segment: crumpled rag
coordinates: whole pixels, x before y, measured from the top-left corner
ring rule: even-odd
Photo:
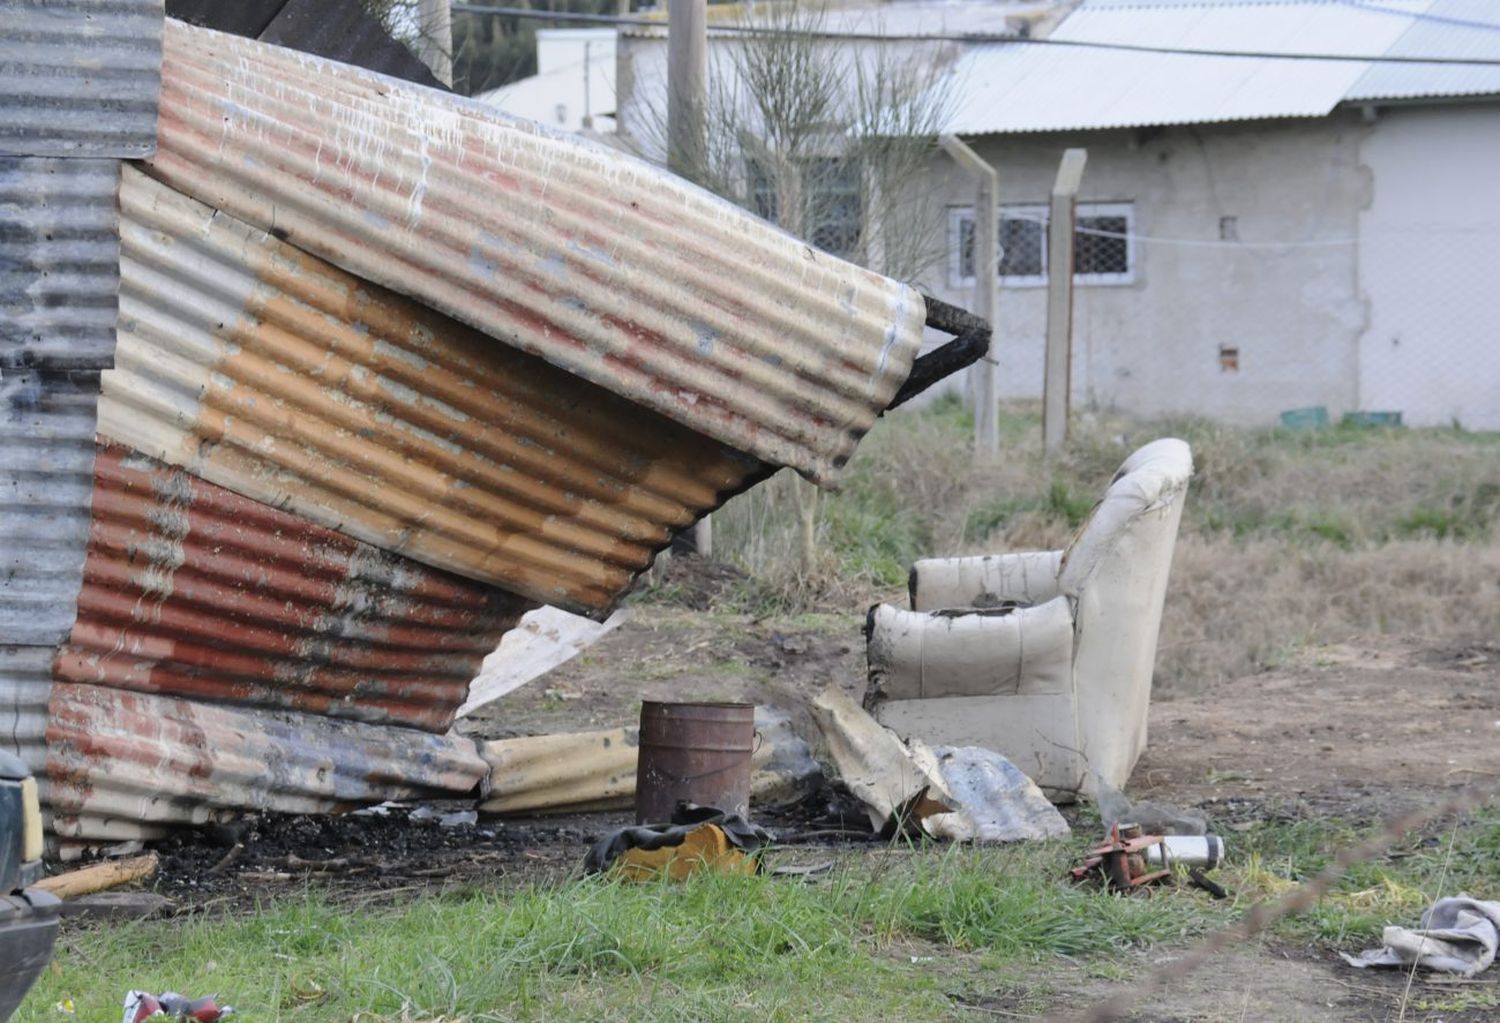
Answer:
[[[1340,953],[1354,967],[1418,965],[1432,970],[1471,977],[1485,970],[1494,962],[1500,941],[1500,901],[1482,901],[1461,895],[1437,900],[1423,915],[1420,928],[1385,927],[1382,937],[1385,947],[1365,951],[1357,956]]]

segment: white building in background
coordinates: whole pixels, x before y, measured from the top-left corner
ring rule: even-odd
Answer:
[[[1269,424],[1284,410],[1322,405],[1333,416],[1356,410],[1401,412],[1406,423],[1500,430],[1500,150],[1500,65],[1297,59],[1296,54],[1500,59],[1500,4],[1490,0],[1364,0],[1360,4],[1296,0],[1086,0],[1051,29],[1050,40],[1267,53],[1262,57],[1203,56],[1018,43],[954,43],[952,128],[1000,171],[1002,256],[996,356],[1002,396],[1033,399],[1040,394],[1046,298],[1045,207],[1062,150],[1082,146],[1090,153],[1079,206],[1073,357],[1075,402],[1143,415],[1190,414]],[[972,183],[939,156],[924,183],[947,255],[922,283],[937,296],[967,306],[973,297]],[[640,33],[621,39],[621,131],[661,103],[665,45]],[[875,6],[925,33],[1004,32],[1013,4],[901,3]]]
[[[588,129],[605,134],[615,130],[616,92],[616,31],[612,28],[589,28],[581,29],[541,29],[537,31],[537,74],[474,97],[509,114],[534,120],[569,131]]]

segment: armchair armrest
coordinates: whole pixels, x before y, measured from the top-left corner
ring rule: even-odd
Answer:
[[[1034,607],[997,611],[980,610],[928,613],[909,611],[882,604],[871,609],[867,625],[867,656],[871,691],[876,699],[902,700],[952,696],[982,696],[1004,694],[1057,694],[1071,690],[1074,631],[1071,605],[1067,598],[1059,597]]]
[[[922,611],[966,607],[996,607],[1008,602],[1029,606],[1040,604],[1059,596],[1058,578],[1062,556],[1062,551],[1045,551],[969,557],[919,560],[913,565],[909,578],[909,591],[912,611]]]

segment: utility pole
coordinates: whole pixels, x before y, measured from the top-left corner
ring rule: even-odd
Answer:
[[[706,0],[668,0],[668,165],[683,177],[696,178],[701,170],[706,144],[706,81],[707,77]]]
[[[941,146],[951,159],[976,179],[977,189],[974,211],[974,312],[992,326],[989,349],[970,371],[974,375],[975,413],[974,457],[976,463],[995,458],[999,452],[998,406],[995,365],[993,358],[997,325],[999,248],[997,235],[999,222],[998,191],[998,171],[955,135],[944,134],[939,140]]]
[[[1064,152],[1051,195],[1048,230],[1048,291],[1043,403],[1043,452],[1050,457],[1060,450],[1068,434],[1071,376],[1071,350],[1076,202],[1087,159],[1086,149],[1070,148]]]
[[[440,81],[451,87],[453,83],[452,55],[451,0],[419,0],[418,17],[419,43],[419,57]]]
[[[668,161],[671,168],[684,177],[695,179],[701,173],[706,150],[707,16],[707,0],[668,0]],[[692,544],[700,557],[712,557],[712,518],[706,514],[694,527]]]

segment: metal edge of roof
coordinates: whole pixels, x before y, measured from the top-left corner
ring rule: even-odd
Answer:
[[[0,372],[19,369],[70,370],[102,370],[112,365],[119,280],[117,190],[121,163],[111,159],[0,156]]]
[[[53,681],[90,684],[241,706],[256,706],[439,732],[448,730],[486,656],[532,604],[504,591],[417,564],[220,488],[119,445],[103,444],[96,457],[91,533],[75,625],[53,662]]]
[[[0,371],[0,638],[0,644],[53,647],[65,637],[74,622],[88,535],[99,380],[97,372],[56,373],[14,369]]]
[[[971,48],[957,74],[971,77],[960,89],[984,97],[958,106],[951,128],[962,135],[1122,129],[1208,123],[1228,123],[1327,116],[1370,64],[1194,55],[1175,57],[1125,51],[987,44]],[[1380,55],[1409,29],[1431,0],[1398,0],[1386,8],[1367,9],[1303,1],[1287,4],[1219,3],[1089,4],[1071,13],[1050,36],[1053,41],[1100,41],[1188,48],[1309,51]],[[1092,83],[1103,76],[1112,86],[1102,94]],[[1264,14],[1243,8],[1266,7]]]
[[[694,431],[314,257],[183,195],[131,168],[122,179],[122,295],[116,368],[104,374],[99,433],[256,501],[281,508],[386,550],[550,604],[600,615],[616,602],[672,536],[765,472],[763,465]]]
[[[154,152],[164,14],[162,0],[5,0],[0,32],[0,155],[102,157],[143,157]]]
[[[1415,18],[1409,28],[1385,51],[1387,56],[1416,57],[1435,55],[1496,60],[1500,58],[1500,8],[1487,0],[1434,0],[1423,16]],[[1488,66],[1389,64],[1373,64],[1346,94],[1346,101],[1355,103],[1379,100],[1465,98],[1500,95],[1500,67]],[[1467,20],[1496,26],[1492,30],[1476,29],[1459,23]]]
[[[49,697],[45,789],[52,832],[61,838],[109,841],[156,837],[167,827],[224,821],[246,811],[301,813],[336,812],[357,805],[395,799],[464,797],[479,787],[490,769],[472,741],[454,734],[434,735],[423,731],[136,693],[100,686],[55,683]]]
[[[582,140],[508,118],[478,104],[341,65],[168,21],[158,150],[151,172],[178,189],[372,281],[396,288],[487,333],[765,461],[793,466],[812,478],[831,483],[909,372],[920,343],[925,303],[909,288],[827,255],[657,167]]]

